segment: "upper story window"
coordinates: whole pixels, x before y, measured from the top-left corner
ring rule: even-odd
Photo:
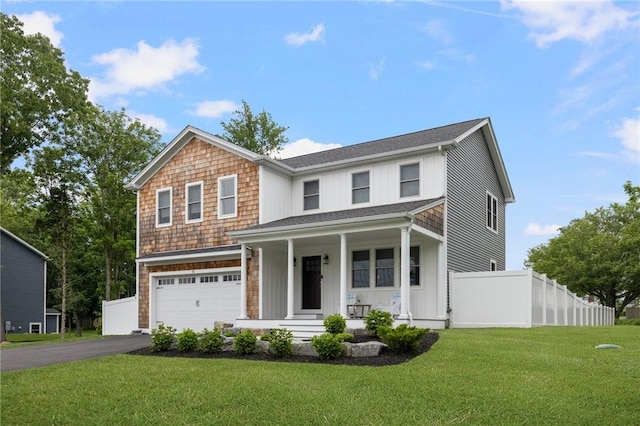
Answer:
[[[369,175],[369,171],[352,174],[352,204],[365,203],[370,201],[369,194],[370,184]]]
[[[172,188],[165,188],[163,189],[158,189],[156,192],[156,227],[165,226],[170,226],[172,223]]]
[[[203,212],[202,211],[203,200],[202,181],[197,183],[187,184],[185,194],[186,192],[186,222],[197,222],[202,220],[203,216],[202,217]]]
[[[319,181],[317,180],[312,181],[304,182],[304,210],[310,210],[319,208]]]
[[[218,178],[218,197],[219,201],[218,206],[218,218],[231,217],[235,217],[237,214],[237,176],[234,175]]]
[[[420,180],[419,176],[420,172],[419,162],[414,164],[401,165],[400,170],[400,197],[417,196],[420,192]]]
[[[487,192],[486,197],[486,224],[487,228],[497,233],[498,231],[498,203],[496,198],[491,193]]]
[[[375,251],[376,255],[376,287],[390,287],[394,286],[394,251],[392,247],[387,249],[378,249]]]
[[[363,250],[361,251],[354,251],[352,254],[353,257],[352,262],[352,286],[355,288],[369,287],[370,279],[370,255],[369,250]]]

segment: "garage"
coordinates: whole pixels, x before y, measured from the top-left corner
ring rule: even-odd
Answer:
[[[241,278],[239,271],[227,272],[222,273],[196,274],[173,276],[162,276],[153,278],[153,287],[155,298],[155,311],[156,325],[161,323],[175,328],[179,332],[186,328],[199,332],[205,328],[213,329],[215,321],[224,321],[233,324],[240,313],[240,300]]]

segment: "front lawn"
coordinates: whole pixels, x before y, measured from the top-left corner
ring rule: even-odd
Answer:
[[[640,387],[640,327],[626,326],[602,327],[548,327],[533,329],[495,329],[439,330],[440,338],[430,351],[406,363],[387,367],[368,367],[215,359],[172,358],[148,356],[120,355],[29,370],[3,373],[1,377],[1,421],[3,425],[26,424],[251,424],[291,425],[306,424],[356,425],[491,424],[640,424],[637,391]],[[615,343],[624,349],[593,349],[600,343]]]

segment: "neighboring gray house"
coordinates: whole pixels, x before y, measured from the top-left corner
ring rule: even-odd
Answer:
[[[0,228],[0,302],[2,313],[2,325],[7,333],[44,333],[47,326],[46,309],[46,266],[47,256],[15,235],[3,228]],[[56,332],[56,322],[51,322],[51,329],[47,332]]]

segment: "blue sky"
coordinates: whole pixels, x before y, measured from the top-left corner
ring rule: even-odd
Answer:
[[[68,66],[91,80],[90,98],[108,109],[126,108],[129,114],[160,130],[166,143],[188,124],[213,133],[222,133],[220,121],[228,121],[243,99],[257,112],[267,110],[277,123],[290,127],[286,133],[290,143],[281,155],[288,156],[392,136],[486,116],[491,118],[517,201],[507,207],[507,269],[521,269],[528,250],[556,235],[557,228],[602,206],[627,200],[621,186],[628,180],[640,185],[640,3],[631,1],[533,2],[528,1],[478,2],[367,2],[218,2],[204,1],[130,2],[85,2],[3,1],[2,13],[19,16],[27,33],[42,32],[64,51]]]

